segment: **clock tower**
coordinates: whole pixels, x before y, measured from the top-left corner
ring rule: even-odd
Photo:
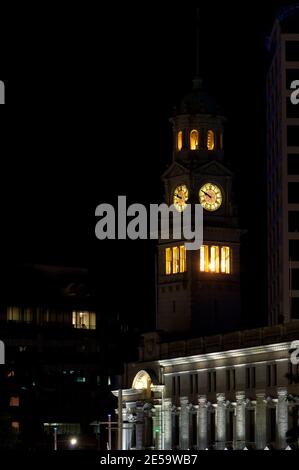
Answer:
[[[162,177],[165,185],[165,198],[168,205],[174,205],[181,213],[188,204],[201,204],[203,208],[203,244],[198,251],[186,251],[183,240],[159,240],[158,247],[157,287],[157,328],[168,333],[193,333],[201,336],[237,330],[240,325],[240,233],[232,191],[233,174],[225,165],[223,142],[223,130],[225,119],[213,98],[204,89],[202,80],[198,77],[193,80],[193,90],[184,97],[171,120],[173,131],[173,162]]]

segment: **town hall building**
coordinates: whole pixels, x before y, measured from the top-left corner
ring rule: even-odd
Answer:
[[[144,334],[140,345],[138,362],[126,365],[123,380],[123,389],[114,391],[114,395],[119,397],[119,420],[122,430],[118,446],[124,450],[135,449],[198,449],[285,449],[288,445],[287,432],[297,425],[298,415],[295,397],[299,395],[299,386],[295,379],[299,366],[291,360],[292,342],[299,339],[299,321],[295,319],[252,330],[241,330],[240,271],[240,242],[241,234],[236,206],[233,196],[233,174],[226,165],[223,144],[223,132],[225,120],[214,99],[205,90],[201,79],[196,75],[191,93],[184,97],[171,120],[173,131],[173,162],[163,176],[167,205],[173,205],[182,213],[188,204],[201,204],[204,211],[203,244],[198,251],[185,251],[185,240],[160,240],[158,244],[156,331]],[[289,18],[285,14],[281,22]],[[280,27],[279,19],[275,27]]]

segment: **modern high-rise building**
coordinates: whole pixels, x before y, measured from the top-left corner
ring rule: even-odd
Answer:
[[[90,424],[106,417],[107,413],[113,406],[110,390],[122,368],[121,360],[115,361],[113,357],[120,357],[121,343],[119,320],[110,312],[108,320],[101,312],[87,269],[57,266],[31,265],[6,268],[1,284],[2,292],[0,307],[0,321],[1,339],[5,345],[5,364],[0,365],[0,385],[1,389],[0,410],[0,448],[41,449],[48,450],[69,448],[69,437],[76,437],[81,449],[97,448],[98,440],[94,434],[95,428]],[[106,339],[113,336],[113,341]]]
[[[269,324],[273,325],[299,318],[299,105],[291,102],[292,83],[299,79],[299,4],[281,11],[276,20],[269,41],[270,63],[267,79],[267,166],[268,218],[268,289],[269,311]]]

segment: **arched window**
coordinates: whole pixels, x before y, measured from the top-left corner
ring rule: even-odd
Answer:
[[[209,151],[214,150],[215,146],[215,136],[214,131],[210,130],[209,130],[207,134],[207,147]]]
[[[183,146],[183,132],[181,131],[179,131],[177,135],[177,147],[178,151],[181,151]]]
[[[192,130],[190,134],[190,149],[193,150],[197,150],[199,147],[199,134],[197,130]]]
[[[223,150],[223,134],[221,131],[220,136],[220,149]]]

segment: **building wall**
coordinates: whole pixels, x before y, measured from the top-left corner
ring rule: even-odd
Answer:
[[[152,410],[162,409],[159,431],[161,435],[152,437],[151,445],[157,448],[201,449],[208,448],[223,449],[227,447],[242,450],[245,446],[263,450],[267,444],[279,449],[284,449],[287,445],[286,433],[295,423],[291,412],[294,408],[294,403],[287,398],[291,395],[298,396],[299,385],[295,383],[293,376],[299,373],[299,366],[291,363],[290,351],[293,338],[298,337],[299,321],[291,324],[279,327],[259,329],[241,333],[232,335],[225,335],[212,338],[197,338],[198,351],[194,348],[194,355],[187,354],[195,344],[195,340],[166,343],[161,342],[158,334],[145,335],[139,363],[128,364],[126,371],[127,389],[123,391],[125,422],[129,413],[131,417],[139,413],[139,425],[143,422],[145,410],[150,406]],[[148,372],[152,379],[152,388],[146,392],[132,389],[133,380],[141,370]],[[140,435],[139,448],[147,447],[141,439],[143,434],[139,428]],[[126,438],[126,449],[130,448],[130,439]],[[148,360],[151,355],[161,359]],[[148,340],[152,345],[148,348]]]
[[[277,20],[273,29],[271,40],[271,60],[267,80],[267,153],[268,193],[268,255],[269,263],[268,278],[269,324],[275,324],[279,322],[299,318],[299,289],[297,277],[299,272],[299,223],[293,223],[289,225],[289,217],[299,220],[299,106],[292,105],[290,99],[292,81],[299,78],[299,49],[298,44],[292,55],[290,51],[295,43],[299,44],[299,34],[288,33]]]

